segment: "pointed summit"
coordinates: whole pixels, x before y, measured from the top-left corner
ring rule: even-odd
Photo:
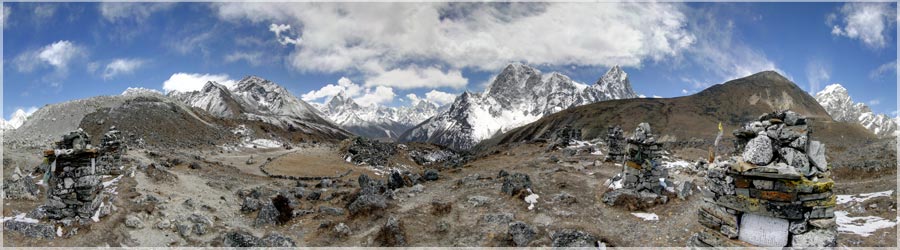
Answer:
[[[218,83],[214,81],[208,81],[201,90],[201,92],[206,93],[212,91],[216,89],[222,90],[224,91],[228,89],[225,86]]]

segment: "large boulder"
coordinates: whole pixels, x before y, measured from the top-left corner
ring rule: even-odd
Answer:
[[[385,224],[377,234],[376,239],[382,246],[387,247],[391,247],[406,246],[407,244],[405,232],[402,222],[398,219],[392,216],[388,218],[387,222]]]
[[[272,202],[267,202],[262,207],[258,213],[253,226],[261,227],[259,226],[274,224],[277,222],[277,217],[279,216],[279,212],[275,206]]]
[[[383,209],[387,207],[386,201],[384,197],[380,195],[372,194],[362,194],[355,199],[348,207],[350,214],[355,216],[356,215],[367,214]]]
[[[744,161],[757,165],[766,165],[771,161],[773,157],[773,153],[772,140],[767,136],[761,134],[748,142],[742,155]]]

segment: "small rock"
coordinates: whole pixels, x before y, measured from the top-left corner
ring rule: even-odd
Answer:
[[[192,169],[201,169],[201,165],[197,162],[192,162],[189,164],[189,168]]]
[[[509,195],[516,195],[532,187],[532,184],[529,176],[525,174],[521,173],[514,173],[506,177],[504,177],[503,184],[500,191]]]
[[[275,232],[270,232],[261,239],[259,241],[259,247],[273,247],[278,248],[291,247],[295,247],[297,246],[293,239],[282,235]]]
[[[473,205],[473,207],[479,207],[489,203],[491,199],[490,198],[485,196],[476,195],[474,196],[469,196],[467,201]]]
[[[520,221],[516,221],[509,224],[508,233],[516,247],[523,247],[528,245],[534,238],[536,234],[536,229],[533,227],[525,223]]]
[[[171,228],[171,225],[170,221],[166,219],[162,219],[156,224],[156,228],[162,230],[167,230]]]
[[[144,227],[144,226],[141,220],[136,216],[132,215],[128,215],[126,218],[125,223],[126,227],[137,229],[140,229]]]
[[[381,246],[390,247],[406,246],[407,244],[405,232],[402,222],[394,216],[388,218],[387,222],[385,224],[378,233],[376,237],[376,241],[380,242]]]
[[[437,170],[433,169],[427,169],[424,174],[423,178],[427,181],[435,181],[439,179],[439,174]]]
[[[561,192],[553,197],[552,199],[553,203],[568,205],[574,204],[577,203],[577,198],[566,192]]]
[[[223,245],[226,247],[256,247],[260,245],[260,239],[246,231],[234,231],[226,233],[223,237]]]
[[[552,241],[552,247],[597,247],[598,238],[587,233],[578,230],[570,229],[565,229],[560,231],[553,233],[551,237]]]
[[[760,135],[749,141],[745,147],[745,150],[742,155],[744,161],[757,165],[767,165],[771,161],[773,157],[772,148],[772,140],[767,136]]]
[[[345,214],[344,209],[340,208],[324,206],[320,206],[319,209],[319,213],[321,213],[334,216],[342,216]]]
[[[243,213],[249,213],[254,212],[260,209],[261,205],[259,200],[254,198],[249,197],[245,197],[240,210]]]
[[[334,231],[340,236],[347,236],[351,234],[351,230],[350,229],[347,225],[343,223],[340,223],[334,227]]]

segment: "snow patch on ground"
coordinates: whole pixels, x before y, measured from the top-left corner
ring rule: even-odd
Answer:
[[[241,147],[248,148],[261,148],[278,148],[282,146],[283,145],[279,142],[273,140],[265,139],[256,139],[254,140],[248,140],[244,141],[241,145]]]
[[[687,168],[694,164],[691,164],[693,163],[683,160],[678,160],[674,161],[665,161],[661,164],[666,168],[668,169],[677,168]]]
[[[637,217],[641,218],[645,221],[655,221],[659,220],[659,216],[654,213],[630,213],[633,215]]]
[[[879,197],[889,197],[893,194],[893,190],[888,190],[886,191],[870,193],[866,193],[854,195],[837,195],[837,204],[844,204],[852,202],[862,202],[869,199]]]
[[[875,216],[850,217],[848,212],[844,211],[835,211],[836,222],[838,225],[838,232],[854,234],[866,237],[870,236],[871,234],[880,229],[893,227],[898,223],[895,221],[890,221],[890,220]]]
[[[531,210],[532,210],[537,202],[539,195],[532,193],[531,194],[527,196],[524,198],[525,202],[529,204],[528,209]],[[530,188],[528,191],[531,192]]]
[[[109,187],[109,186],[117,183],[122,177],[122,175],[119,176],[109,181],[103,182],[102,183],[102,184],[104,188]]]
[[[38,220],[31,218],[26,217],[26,213],[22,213],[12,217],[3,217],[0,221],[0,222],[4,222],[8,220],[11,220],[19,222],[32,223],[38,223]]]

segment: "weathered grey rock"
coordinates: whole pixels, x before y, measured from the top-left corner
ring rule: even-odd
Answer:
[[[334,216],[342,216],[345,214],[344,209],[340,208],[325,206],[320,206],[319,209],[319,213],[321,213]]]
[[[552,241],[552,247],[596,247],[599,241],[598,238],[582,231],[571,229],[565,229],[553,233],[551,237]]]
[[[342,236],[347,236],[351,234],[351,230],[347,225],[343,223],[340,223],[334,227],[334,230],[337,235]]]
[[[267,202],[262,207],[256,217],[254,224],[257,228],[264,225],[275,224],[278,214],[279,214],[276,208],[272,202]]]
[[[3,191],[6,199],[17,199],[36,200],[38,195],[39,190],[33,179],[28,176],[23,174],[19,167],[15,167],[14,171],[7,180],[3,181]]]
[[[156,228],[162,230],[167,230],[171,229],[171,222],[167,219],[162,219],[156,224]]]
[[[125,223],[126,227],[132,228],[139,229],[144,227],[143,222],[137,216],[133,215],[128,215],[127,217],[126,215]]]
[[[785,160],[787,164],[797,169],[801,173],[805,175],[810,175],[810,168],[809,159],[806,155],[799,151],[795,149],[788,147],[783,148],[779,149],[779,153],[784,160]]]
[[[55,228],[51,225],[40,223],[33,223],[18,221],[14,219],[11,219],[4,222],[3,221],[4,233],[9,232],[17,232],[27,237],[34,238],[53,239],[57,236]]]
[[[491,198],[484,196],[476,195],[474,196],[469,196],[468,198],[468,202],[474,206],[472,207],[479,207],[489,203],[491,199]]]
[[[423,179],[427,181],[435,181],[439,179],[439,174],[437,170],[433,169],[427,169],[424,174]]]
[[[190,236],[191,228],[190,224],[184,221],[180,221],[175,223],[176,231],[183,237],[188,237]]]
[[[260,210],[261,204],[259,200],[251,197],[244,197],[240,212],[245,213],[249,213]]]
[[[378,234],[376,238],[381,244],[381,246],[390,247],[406,246],[407,244],[405,232],[403,225],[401,221],[395,217],[391,216],[387,220],[385,224],[381,229]]]
[[[400,172],[395,170],[390,174],[387,185],[391,190],[404,187],[406,184]]]
[[[819,171],[824,172],[828,171],[830,169],[827,164],[826,155],[826,150],[824,145],[818,141],[810,141],[807,152],[809,157],[810,162],[816,167]]]
[[[487,214],[482,216],[482,222],[488,223],[491,224],[505,224],[510,223],[513,219],[513,214],[511,213],[495,213],[493,214]]]
[[[833,217],[832,218],[818,219],[813,219],[808,221],[809,225],[815,228],[826,229],[833,229],[837,226],[836,221],[837,220]]]
[[[799,220],[795,221],[791,221],[790,224],[789,230],[793,235],[801,234],[805,233],[807,230],[807,225],[808,225],[807,221],[803,220]]]
[[[508,233],[516,247],[523,247],[528,245],[534,238],[536,234],[536,229],[533,227],[525,223],[520,221],[516,221],[509,224]]]
[[[255,247],[260,246],[260,239],[248,232],[241,230],[226,233],[223,237],[223,245],[226,247]]]
[[[792,247],[837,247],[836,238],[836,233],[834,230],[820,229],[813,229],[805,233],[794,235],[792,241]]]
[[[563,191],[552,198],[553,203],[568,205],[571,205],[577,203],[577,198],[574,196],[568,193]]]
[[[692,194],[694,187],[693,183],[690,181],[684,181],[679,183],[678,183],[675,188],[678,198],[682,200],[686,200],[688,196]]]
[[[278,248],[287,247],[295,247],[297,246],[294,240],[290,238],[275,232],[270,232],[263,237],[259,241],[259,247],[274,247]]]
[[[384,197],[380,195],[370,194],[362,194],[348,206],[349,211],[351,215],[355,215],[360,214],[369,213],[383,209],[387,207],[386,201]]]
[[[511,195],[515,195],[526,190],[531,188],[532,184],[529,176],[525,174],[521,173],[513,173],[508,176],[504,177],[503,183],[501,189],[502,192]]]
[[[757,165],[766,165],[773,159],[772,140],[767,136],[759,135],[753,139],[748,142],[742,155],[744,161]]]

